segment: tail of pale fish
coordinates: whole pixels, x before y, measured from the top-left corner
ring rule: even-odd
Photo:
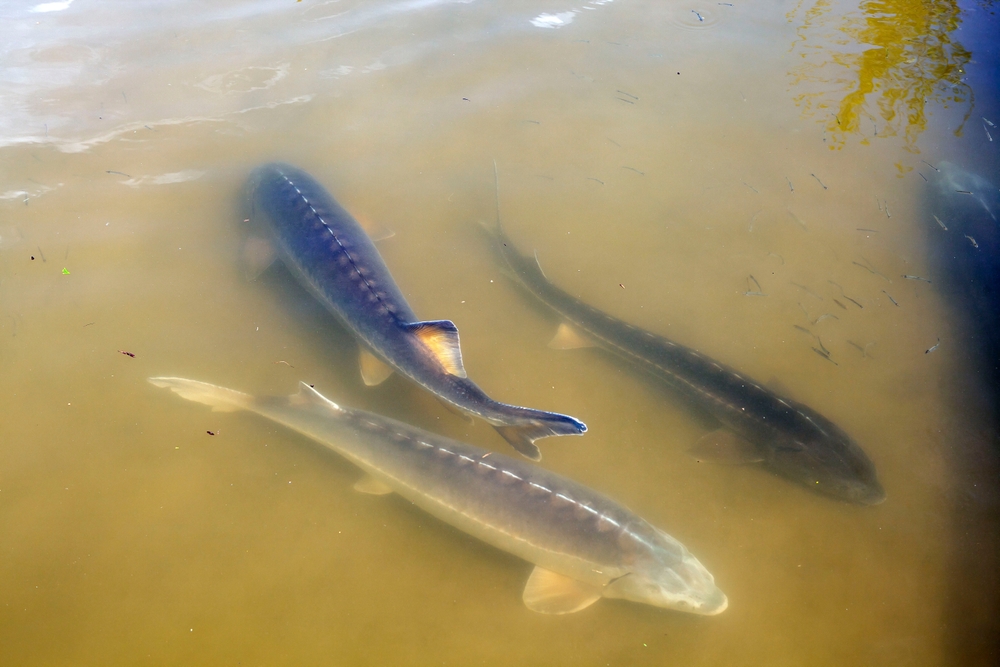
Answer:
[[[214,412],[230,412],[249,409],[254,400],[253,396],[230,389],[207,383],[188,379],[172,377],[149,377],[149,382],[158,387],[169,389],[183,398],[211,406]]]
[[[581,435],[587,431],[587,426],[582,422],[570,416],[523,408],[514,408],[508,405],[519,413],[527,413],[527,417],[520,423],[494,426],[498,433],[517,451],[528,458],[537,461],[541,460],[541,453],[534,441],[545,437],[565,435]]]

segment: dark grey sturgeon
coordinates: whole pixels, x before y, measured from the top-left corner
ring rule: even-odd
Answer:
[[[263,224],[275,252],[296,278],[354,333],[362,345],[362,369],[374,362],[367,352],[463,412],[487,420],[519,453],[538,461],[541,455],[534,441],[547,436],[584,434],[585,423],[565,415],[510,405],[493,400],[466,376],[461,356],[458,331],[452,321],[419,321],[400,291],[375,246],[356,220],[304,171],[285,164],[275,163],[260,167],[250,178],[253,225]],[[376,384],[389,373],[385,373],[369,384]]]
[[[878,480],[875,467],[861,447],[843,430],[808,406],[783,397],[727,366],[692,349],[613,317],[585,303],[552,284],[546,277],[535,258],[520,254],[503,231],[498,219],[496,226],[490,229],[502,257],[517,283],[560,316],[572,331],[561,325],[560,332],[571,335],[575,330],[579,344],[568,343],[561,347],[596,345],[609,351],[655,377],[708,412],[729,430],[708,434],[694,450],[701,456],[734,461],[733,454],[722,456],[720,450],[738,451],[742,462],[759,462],[768,470],[823,494],[863,505],[877,504],[885,500],[885,493]]]
[[[315,440],[362,468],[368,474],[354,488],[376,494],[395,492],[436,517],[473,536],[536,565],[522,596],[526,606],[537,612],[559,614],[581,610],[601,597],[618,598],[705,615],[721,613],[729,603],[709,572],[681,543],[609,498],[557,474],[525,462],[436,435],[378,415],[337,405],[302,382],[298,395],[259,398],[211,384],[179,378],[156,377],[149,382],[219,411],[250,410]]]

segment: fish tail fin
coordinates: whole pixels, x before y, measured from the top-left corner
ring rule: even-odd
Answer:
[[[152,377],[147,380],[155,386],[169,389],[183,398],[211,406],[214,412],[231,412],[243,409],[249,409],[254,400],[253,396],[230,389],[207,383],[188,379],[172,377]]]
[[[572,417],[555,413],[544,412],[524,409],[534,415],[530,418],[520,423],[493,426],[497,432],[517,451],[528,458],[537,461],[541,460],[541,452],[534,442],[539,439],[552,436],[571,435],[581,435],[587,431],[586,424]]]

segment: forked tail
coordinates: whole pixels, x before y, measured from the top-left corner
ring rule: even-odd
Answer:
[[[565,435],[581,435],[587,431],[587,426],[582,422],[572,417],[566,415],[510,406],[506,406],[518,413],[528,413],[524,418],[513,424],[493,426],[497,432],[517,451],[528,458],[537,461],[541,460],[541,453],[534,441],[545,437]]]
[[[152,377],[147,380],[155,386],[169,389],[180,396],[186,399],[211,406],[214,412],[232,412],[250,408],[254,398],[250,395],[230,389],[207,383],[188,379],[173,377]]]

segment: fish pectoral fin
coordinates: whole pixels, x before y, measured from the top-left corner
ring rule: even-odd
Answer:
[[[560,574],[536,566],[529,577],[523,592],[523,600],[528,609],[539,613],[550,614],[565,614],[577,612],[591,605],[601,597],[601,589]]]
[[[463,364],[458,330],[454,323],[448,320],[439,321],[424,321],[405,325],[431,352],[449,374],[466,379],[467,375]]]
[[[687,452],[698,460],[731,465],[758,463],[764,460],[757,446],[728,429],[721,428],[704,436]]]
[[[555,335],[548,344],[549,348],[562,350],[586,348],[597,346],[592,340],[579,332],[570,325],[564,322],[560,324]]]
[[[524,456],[534,461],[540,461],[542,457],[540,450],[533,441],[540,437],[545,437],[552,434],[546,428],[544,433],[536,434],[530,425],[528,426],[494,426],[495,430],[517,451]]]
[[[243,270],[247,280],[254,280],[274,263],[277,255],[272,242],[264,237],[251,235],[245,240],[241,252],[241,262],[243,266]]]
[[[393,368],[379,359],[373,354],[364,348],[360,348],[359,363],[362,378],[366,386],[375,386],[380,384],[386,380],[393,372]]]
[[[375,495],[386,495],[394,492],[393,489],[383,482],[370,475],[366,474],[353,485],[354,489],[363,493]]]

